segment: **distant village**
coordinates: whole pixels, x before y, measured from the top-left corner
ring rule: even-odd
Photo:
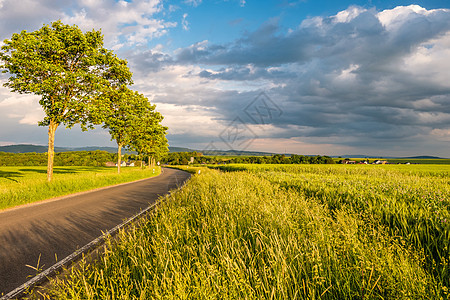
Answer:
[[[374,160],[373,162],[369,162],[369,160],[367,159],[361,161],[357,161],[348,159],[343,159],[345,160],[340,160],[336,163],[341,164],[369,164],[378,165],[393,164],[385,160]],[[412,164],[409,162],[402,163],[407,165]],[[398,162],[394,164],[403,164]]]

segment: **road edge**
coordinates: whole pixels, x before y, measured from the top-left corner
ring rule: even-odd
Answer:
[[[41,205],[41,204],[54,202],[59,200],[71,198],[76,196],[98,191],[119,186],[125,185],[142,181],[147,180],[161,176],[164,172],[164,168],[162,167],[161,166],[161,171],[158,175],[140,179],[132,181],[119,183],[117,184],[106,186],[96,188],[84,191],[74,193],[61,196],[54,197],[30,203],[27,203],[12,207],[3,209],[0,209],[0,214],[11,211],[20,209],[26,207]]]
[[[193,175],[188,172],[180,170],[191,175],[178,187],[169,191],[165,196],[160,196],[158,200],[137,214],[129,218],[125,221],[104,233],[84,246],[48,268],[39,274],[35,276],[20,286],[6,294],[1,296],[0,300],[20,299],[28,293],[33,288],[48,281],[53,277],[58,275],[61,270],[66,267],[73,267],[77,261],[90,252],[94,251],[103,245],[107,237],[113,236],[119,232],[119,230],[135,221],[139,221],[144,215],[152,211],[165,200],[166,200],[175,192],[183,188],[192,176]],[[135,181],[136,182],[157,177],[157,176],[152,177]],[[162,167],[160,175],[163,173]],[[121,185],[126,183],[122,183]]]

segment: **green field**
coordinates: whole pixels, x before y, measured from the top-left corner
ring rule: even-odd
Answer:
[[[155,167],[154,169],[141,169],[137,167],[133,167],[121,168],[121,174],[117,175],[117,168],[109,167],[54,167],[54,180],[50,183],[47,182],[46,171],[46,167],[0,167],[0,210],[24,204],[30,203],[55,197],[120,183],[127,182],[154,176],[160,173],[160,167]]]
[[[407,159],[403,158],[401,159],[386,159],[389,163],[398,164],[396,163],[404,164],[408,162],[412,164],[445,164],[449,165],[450,163],[450,159]]]
[[[442,158],[437,159],[431,158],[410,158],[412,159],[404,158],[348,158],[351,160],[358,162],[362,161],[367,160],[371,163],[376,160],[384,160],[388,162],[390,164],[404,164],[408,163],[413,164],[425,164],[430,165],[428,164],[437,165],[450,165],[450,159]],[[334,161],[337,162],[344,159],[345,158],[333,158]]]
[[[106,243],[104,255],[94,263],[82,262],[80,267],[71,270],[66,278],[54,280],[45,292],[49,299],[388,299],[449,299],[450,268],[449,264],[450,224],[449,206],[450,192],[450,166],[424,166],[266,165],[229,165],[219,167],[225,172],[196,168],[195,175],[182,190],[175,193],[139,226],[133,226]]]

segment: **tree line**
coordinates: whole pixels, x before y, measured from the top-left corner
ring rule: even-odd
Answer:
[[[114,162],[117,158],[117,154],[99,150],[93,151],[79,151],[57,152],[54,157],[54,166],[104,166],[109,162]],[[33,152],[25,153],[14,153],[0,152],[0,166],[45,166],[47,163],[47,153],[37,153]],[[135,162],[143,158],[147,160],[147,157],[136,154],[122,154],[122,161]]]
[[[0,51],[0,67],[3,72],[11,75],[4,85],[14,92],[22,94],[35,94],[41,97],[39,102],[46,116],[38,125],[48,127],[47,180],[52,181],[55,158],[54,146],[56,129],[62,125],[71,128],[78,123],[83,131],[94,128],[94,125],[100,125],[109,132],[118,145],[118,170],[120,174],[121,151],[123,147],[138,152],[140,156],[153,157],[168,152],[166,133],[168,128],[161,125],[163,117],[145,96],[129,88],[132,83],[132,74],[127,65],[127,61],[119,58],[110,50],[103,47],[103,36],[100,31],[94,30],[84,33],[75,25],[70,26],[58,21],[45,25],[40,29],[32,32],[23,31],[12,35],[11,39],[4,41]]]
[[[164,164],[173,165],[203,164],[241,163],[256,164],[334,164],[335,162],[331,157],[318,155],[314,156],[295,155],[288,156],[277,154],[270,156],[242,156],[229,158],[225,156],[220,157],[214,156],[205,156],[200,153],[193,151],[195,152],[179,152],[169,153],[161,158],[161,162]]]
[[[95,151],[83,151],[61,152],[55,153],[54,160],[54,166],[105,166],[106,162],[113,161],[116,159],[117,154],[99,150]],[[47,163],[47,153],[10,153],[0,152],[0,166],[45,166]]]
[[[166,153],[159,156],[144,156],[137,154],[127,154],[121,155],[124,161],[135,161],[147,160],[152,158],[158,160],[161,164],[174,165],[203,164],[243,163],[252,164],[335,164],[334,160],[330,157],[326,156],[311,156],[295,155],[287,156],[283,155],[261,156],[241,156],[237,157],[215,156],[205,156],[201,153],[195,152],[180,152]],[[61,152],[55,153],[54,166],[105,166],[107,162],[114,161],[117,155],[116,153],[110,153],[106,151],[97,150],[95,151],[79,151]],[[0,152],[0,166],[45,166],[47,153],[10,153]]]

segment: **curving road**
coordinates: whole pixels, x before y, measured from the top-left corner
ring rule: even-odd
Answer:
[[[159,196],[163,195],[183,184],[191,176],[187,172],[165,168],[160,176],[139,181],[67,197],[53,201],[49,201],[0,212],[0,296],[9,292],[27,281],[29,277],[35,275],[36,271],[26,265],[36,266],[40,258],[39,266],[45,269],[53,265],[56,261],[64,258],[110,229],[138,213],[157,200]]]

